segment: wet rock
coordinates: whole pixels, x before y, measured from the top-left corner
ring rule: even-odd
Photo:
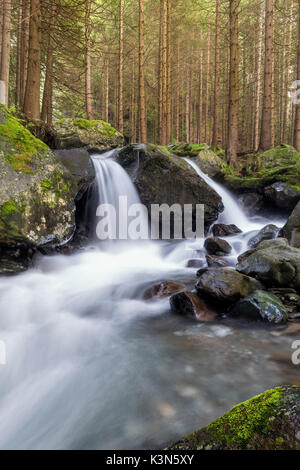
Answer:
[[[175,294],[186,290],[186,286],[183,284],[171,281],[164,281],[160,283],[153,286],[146,290],[144,297],[145,300],[154,299],[159,299],[169,297]]]
[[[249,296],[239,301],[230,311],[230,315],[235,316],[241,316],[250,320],[261,320],[269,323],[273,323],[277,324],[286,322],[288,319],[288,313],[285,307],[279,298],[269,292],[259,290],[254,292]]]
[[[261,283],[250,277],[243,275],[232,269],[209,269],[199,276],[199,280],[196,285],[196,288],[199,294],[206,294],[221,301],[234,302],[244,297],[248,296],[253,292],[262,288]]]
[[[232,248],[228,242],[219,238],[215,237],[213,237],[205,240],[204,246],[208,254],[212,255],[225,256],[230,254],[232,250]]]
[[[212,230],[214,237],[224,237],[234,235],[242,232],[237,226],[233,224],[229,225],[221,224],[215,224],[212,229]]]
[[[204,261],[200,259],[190,259],[187,264],[187,267],[190,268],[200,268],[204,266]]]
[[[166,148],[165,150],[151,145],[127,145],[118,155],[117,160],[125,169],[137,187],[142,203],[147,207],[149,215],[151,212],[151,204],[166,204],[171,207],[174,204],[179,204],[183,210],[185,204],[192,204],[192,215],[194,227],[196,220],[196,204],[204,204],[204,211],[205,215],[204,226],[206,233],[213,222],[214,224],[220,213],[224,208],[221,198],[214,190],[209,187],[183,159],[171,154]]]
[[[296,314],[300,309],[300,295],[297,294],[295,290],[288,288],[273,288],[268,290],[270,292],[278,297],[282,302],[285,306],[289,314],[290,319],[293,315],[291,314]]]
[[[277,182],[265,188],[264,189],[264,195],[267,200],[278,208],[286,210],[292,210],[295,206],[300,200],[300,190],[285,183],[281,182]]]
[[[265,450],[300,450],[300,386],[285,386],[270,390],[241,404],[236,406],[230,411],[207,426],[191,434],[179,442],[171,446],[169,450]]]
[[[296,248],[291,247],[286,239],[278,238],[280,239],[265,241],[261,242],[256,248],[245,253],[238,258],[237,270],[242,273],[256,278],[267,286],[272,287],[290,287],[300,291],[300,250]]]
[[[79,118],[71,119],[61,119],[55,126],[55,130],[57,134],[57,149],[76,149],[81,147],[85,147],[92,150],[101,152],[106,151],[112,148],[121,147],[124,145],[124,137],[108,123],[100,120],[91,121]]]
[[[252,216],[258,214],[264,207],[264,199],[262,195],[258,193],[252,192],[254,193],[246,193],[242,194],[239,198],[239,200],[243,206],[245,211],[247,215]]]
[[[8,246],[4,244],[5,245],[0,245],[0,275],[9,275],[19,273],[27,270],[30,266],[32,262],[32,259],[35,253],[35,249],[26,244],[18,243],[17,244]]]
[[[224,260],[216,256],[212,255],[207,255],[206,258],[207,263],[209,268],[211,268],[222,267],[220,268],[228,267],[228,263]]]
[[[84,180],[91,180],[95,178],[95,172],[93,164],[91,158],[90,154],[86,148],[74,148],[70,149],[60,150],[55,150],[54,152],[57,158],[70,172],[76,179],[77,181]]]
[[[298,202],[298,203],[291,214],[286,224],[283,228],[280,233],[280,235],[288,240],[291,246],[299,248],[300,246],[300,202]]]
[[[214,311],[209,308],[204,300],[199,298],[197,295],[189,291],[185,291],[174,295],[170,298],[170,302],[171,310],[173,313],[189,317],[198,321],[211,321],[215,319],[217,315]]]
[[[269,224],[260,230],[258,234],[250,239],[248,243],[249,247],[254,248],[259,245],[262,241],[267,240],[275,239],[277,237],[280,230],[278,227],[272,224]]]

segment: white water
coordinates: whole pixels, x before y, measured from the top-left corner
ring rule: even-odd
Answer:
[[[0,366],[0,449],[107,449],[158,448],[217,417],[236,403],[284,381],[285,377],[276,365],[267,361],[269,352],[291,347],[283,338],[271,337],[262,329],[239,328],[236,323],[198,324],[170,315],[168,300],[147,302],[142,299],[146,288],[161,280],[170,279],[183,279],[192,285],[195,281],[195,271],[185,268],[188,253],[185,249],[186,242],[176,243],[132,242],[116,243],[106,252],[96,246],[70,257],[62,256],[44,257],[37,261],[35,268],[15,277],[0,277],[0,340],[5,341],[7,352],[7,366]],[[114,161],[106,161],[104,157],[94,159],[98,181],[100,198],[113,201],[116,195],[124,192],[136,198],[134,187]]]

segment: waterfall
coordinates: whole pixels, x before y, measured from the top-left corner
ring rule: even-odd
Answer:
[[[187,158],[183,158],[196,172],[222,199],[224,207],[224,212],[219,216],[218,223],[230,224],[234,224],[240,228],[244,232],[248,232],[252,230],[256,230],[260,229],[263,225],[254,222],[246,216],[243,210],[239,205],[235,199],[234,196],[221,185],[216,182],[203,172],[195,162]]]

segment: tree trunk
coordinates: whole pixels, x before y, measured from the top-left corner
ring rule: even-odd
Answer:
[[[274,147],[274,95],[273,91],[274,81],[274,0],[266,0],[266,9],[265,32],[265,54],[264,77],[264,90],[263,101],[262,120],[261,127],[260,150],[264,151]]]
[[[118,130],[123,134],[124,129],[123,112],[123,72],[124,52],[123,29],[123,0],[119,0],[119,100],[118,105],[119,103],[118,110]]]
[[[287,43],[286,60],[284,74],[284,93],[283,114],[282,119],[283,123],[282,130],[282,142],[286,144],[287,134],[287,123],[288,119],[289,99],[287,89],[291,85],[289,84],[291,72],[291,48],[293,28],[293,22],[294,18],[293,16],[294,4],[294,0],[291,1],[289,15],[288,36]]]
[[[212,144],[217,147],[218,145],[219,120],[219,70],[220,64],[219,66],[220,48],[220,12],[221,0],[216,0],[216,21],[215,25],[216,29],[215,36],[215,77],[214,100],[214,107],[213,118],[214,120],[213,125],[213,129]]]
[[[90,54],[91,46],[91,27],[90,20],[91,4],[91,0],[86,0],[85,26],[85,93],[86,111],[87,119],[93,120],[92,103],[91,80],[91,52]]]
[[[23,6],[23,2],[20,2],[18,10],[17,36],[17,41],[16,62],[16,102],[17,106],[20,106],[21,100],[21,80],[22,82],[23,78],[21,75],[21,60],[22,38],[22,28]]]
[[[261,8],[259,14],[258,36],[257,53],[257,69],[256,67],[257,73],[256,87],[255,100],[255,112],[254,135],[254,150],[257,151],[259,146],[259,135],[260,113],[261,96],[262,86],[262,76],[261,78],[262,66],[263,39],[263,29],[264,9],[264,5],[265,4],[261,3]]]
[[[31,0],[30,17],[29,42],[28,59],[28,67],[26,87],[24,102],[24,114],[29,118],[36,120],[40,120],[40,70],[41,66],[40,61],[41,52],[40,47],[40,31],[41,19],[40,0]]]
[[[54,34],[56,19],[56,6],[55,1],[53,1],[50,20],[49,29],[48,48],[47,53],[46,74],[44,88],[42,108],[41,116],[41,120],[48,123],[51,127],[52,123],[52,117],[53,103],[52,105],[53,97],[53,63],[54,41]]]
[[[0,76],[0,80],[4,83],[2,85],[5,91],[4,95],[4,99],[2,104],[8,105],[9,80],[10,58],[10,44],[11,22],[11,8],[12,10],[11,0],[4,0],[3,5],[3,11],[2,34],[1,62]]]
[[[209,95],[210,75],[210,56],[211,38],[211,34],[209,30],[208,35],[207,58],[206,73],[206,83],[205,110],[205,142],[209,144]]]
[[[293,144],[297,151],[300,152],[300,102],[298,102],[295,106],[295,112],[294,133]],[[298,34],[297,55],[297,75],[296,79],[300,82],[300,0],[298,0]],[[299,98],[298,101],[300,101]]]
[[[146,113],[145,90],[145,78],[144,61],[145,63],[144,54],[144,0],[139,0],[139,141],[145,143],[147,140],[147,130]]]
[[[229,101],[228,124],[228,145],[227,152],[230,164],[233,167],[237,167],[238,132],[239,102],[239,57],[238,34],[238,16],[239,0],[230,0],[230,14],[229,23],[230,31],[230,60],[229,83]]]
[[[20,107],[22,110],[24,106],[25,90],[27,80],[28,62],[29,33],[30,11],[30,0],[22,0],[22,18],[20,54]]]

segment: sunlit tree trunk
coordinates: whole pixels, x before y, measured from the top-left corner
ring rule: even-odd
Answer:
[[[215,25],[216,29],[215,36],[215,75],[214,98],[213,127],[212,144],[216,146],[218,145],[219,119],[219,73],[220,41],[220,12],[221,0],[216,0],[216,20]]]
[[[91,5],[91,0],[86,0],[85,24],[85,95],[86,111],[87,119],[91,120],[93,119],[92,104],[91,77],[91,25],[90,21]]]
[[[123,73],[124,51],[123,28],[123,0],[119,0],[119,88],[118,123],[118,128],[119,132],[123,133],[124,128],[123,117]]]
[[[139,138],[140,142],[147,142],[147,132],[146,111],[145,88],[145,72],[144,43],[144,0],[139,0]]]
[[[50,20],[49,27],[48,48],[47,53],[46,74],[44,88],[42,108],[41,117],[42,120],[52,126],[52,112],[53,104],[52,106],[53,96],[53,63],[54,41],[54,33],[56,18],[56,4],[53,0],[51,11],[51,15]]]
[[[3,0],[3,10],[2,33],[1,61],[0,74],[0,79],[4,84],[4,95],[2,98],[3,104],[8,105],[9,80],[10,62],[10,47],[11,25],[11,11],[12,7],[11,0]]]
[[[259,134],[260,114],[261,97],[262,85],[262,69],[263,35],[263,31],[264,9],[264,4],[262,1],[261,4],[259,15],[258,33],[257,52],[257,70],[256,74],[257,78],[256,82],[255,105],[255,114],[254,119],[255,117],[254,132],[254,150],[257,151],[259,146],[259,138],[260,138]]]
[[[300,152],[300,103],[299,103],[295,105],[295,114],[294,131],[294,135],[293,144],[297,151]],[[297,80],[300,81],[300,0],[298,0],[298,34],[297,55]]]

